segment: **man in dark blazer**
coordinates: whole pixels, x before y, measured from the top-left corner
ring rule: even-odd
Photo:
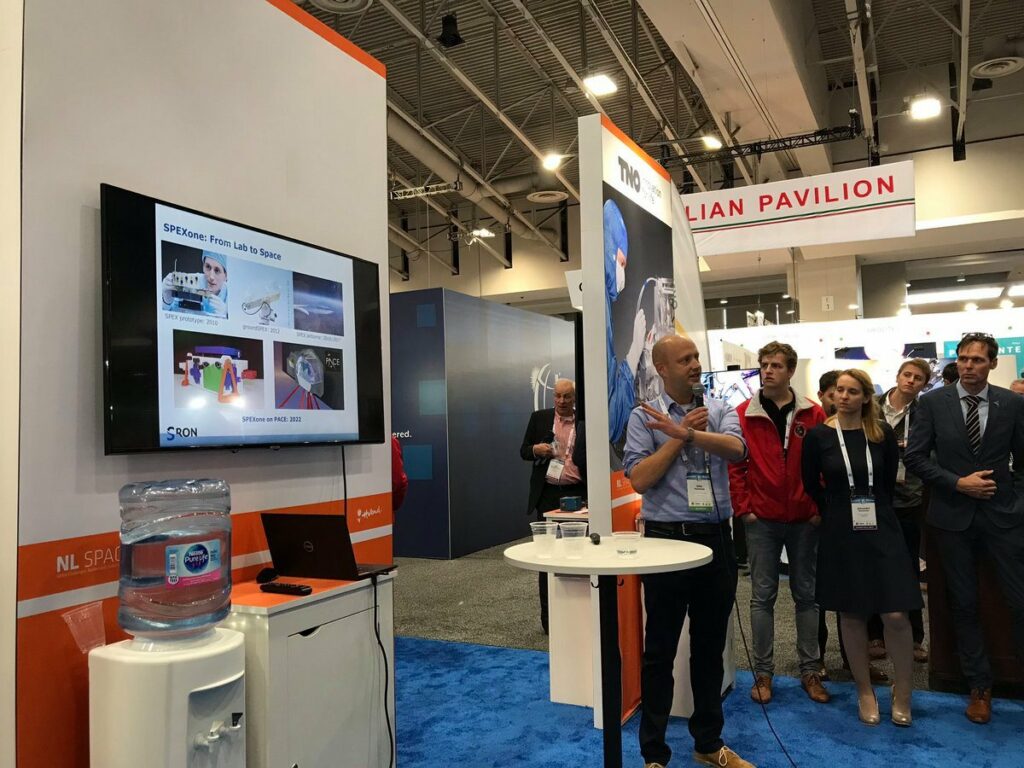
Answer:
[[[962,669],[972,689],[966,716],[974,723],[987,723],[991,716],[992,671],[984,646],[978,611],[976,553],[983,551],[993,564],[1011,613],[1014,646],[1019,656],[1024,656],[1024,473],[1010,471],[1011,453],[1016,467],[1024,467],[1024,398],[988,383],[989,372],[997,366],[998,343],[987,334],[973,333],[964,336],[957,347],[958,384],[933,390],[920,399],[904,460],[907,469],[932,487],[927,520],[934,530],[945,570]]]
[[[520,452],[522,459],[533,462],[530,484],[527,514],[543,521],[543,513],[558,508],[562,496],[586,496],[585,424],[575,417],[575,384],[571,380],[558,379],[554,387],[555,408],[538,410],[532,413],[526,430]],[[547,573],[539,572],[539,588],[542,628],[547,634],[548,624]]]

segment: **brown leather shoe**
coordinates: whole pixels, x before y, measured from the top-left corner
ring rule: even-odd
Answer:
[[[750,694],[751,699],[755,702],[765,704],[769,703],[772,699],[773,694],[772,689],[772,677],[764,674],[758,674],[755,679],[755,683],[751,689]]]
[[[970,701],[965,712],[966,716],[971,722],[979,724],[987,724],[991,718],[991,690],[987,689],[972,689],[970,696]]]
[[[745,760],[727,747],[723,746],[719,751],[711,753],[705,753],[693,752],[693,758],[697,763],[714,766],[718,766],[718,768],[756,768],[755,765]]]
[[[889,683],[889,678],[886,671],[872,664],[869,664],[869,674],[871,685],[883,685]]]
[[[801,676],[801,686],[805,691],[810,699],[817,703],[828,703],[831,697],[827,690],[823,686],[819,675],[815,673],[810,673]]]
[[[928,650],[924,647],[923,643],[915,643],[913,649],[913,657],[915,662],[920,663],[926,663],[929,657]]]

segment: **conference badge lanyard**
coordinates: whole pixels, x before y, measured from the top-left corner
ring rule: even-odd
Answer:
[[[904,419],[904,432],[900,447],[905,449],[909,442],[910,424],[910,405],[908,405]],[[896,484],[905,484],[906,480],[906,468],[901,454],[898,461],[898,466],[896,480]]]
[[[870,443],[865,434],[866,452],[866,460],[868,479],[868,494],[856,494],[852,467],[846,446],[841,426],[837,421],[836,430],[847,474],[849,487],[851,492],[851,504],[852,522],[854,531],[862,531],[877,530],[876,506],[871,490],[873,486],[873,467],[870,449]]]
[[[689,455],[689,446],[679,455],[687,468],[687,502],[689,511],[696,513],[704,513],[711,514],[714,510],[714,500],[710,473],[707,466],[706,459],[703,463],[704,471],[698,470]],[[671,417],[662,397],[658,402],[663,413],[671,418]]]
[[[554,457],[549,463],[546,475],[546,480],[552,483],[556,484],[560,482],[565,468],[566,457],[571,456],[575,439],[576,429],[574,424],[567,441],[565,454],[563,458]]]

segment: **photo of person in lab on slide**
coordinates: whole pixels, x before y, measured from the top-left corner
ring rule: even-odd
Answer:
[[[603,216],[609,423],[609,439],[616,457],[621,458],[626,426],[631,411],[639,403],[656,398],[662,394],[661,383],[651,360],[651,349],[657,340],[674,332],[675,294],[673,280],[671,228],[606,184]]]
[[[161,249],[163,278],[162,283],[162,308],[173,311],[204,314],[219,318],[228,318],[228,273],[227,256],[213,251],[199,249],[163,241]]]

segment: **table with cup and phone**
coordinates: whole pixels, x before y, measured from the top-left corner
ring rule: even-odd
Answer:
[[[618,608],[617,579],[623,575],[638,575],[688,569],[707,564],[713,558],[710,548],[692,542],[664,539],[644,538],[637,531],[622,531],[603,536],[589,533],[589,521],[574,519],[549,520],[531,523],[533,541],[513,546],[504,551],[505,560],[515,567],[565,576],[585,577],[588,591],[591,578],[597,576],[600,608],[601,688],[601,713],[613,713],[602,716],[605,768],[622,768],[621,736],[621,661],[618,644]],[[555,611],[552,603],[552,691],[554,695],[555,655]]]

